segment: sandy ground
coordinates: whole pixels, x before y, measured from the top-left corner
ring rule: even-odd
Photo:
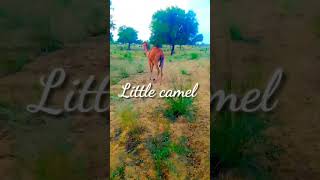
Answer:
[[[31,63],[24,67],[22,71],[5,77],[0,78],[0,96],[1,102],[4,102],[24,108],[29,104],[38,104],[42,91],[42,87],[38,85],[40,77],[44,75],[47,76],[52,68],[64,68],[69,80],[80,79],[82,82],[87,79],[89,75],[95,75],[98,81],[105,77],[107,67],[105,54],[107,50],[104,45],[106,40],[101,36],[96,38],[91,38],[80,44],[69,44],[66,48],[47,55],[41,56],[36,59]],[[106,179],[107,169],[107,146],[108,128],[105,114],[92,113],[90,114],[73,113],[68,117],[71,123],[64,127],[68,128],[65,137],[59,140],[58,144],[69,143],[74,147],[70,153],[76,156],[86,158],[85,168],[85,172],[90,179]],[[51,144],[47,137],[58,137],[64,131],[58,128],[49,133],[52,128],[50,124],[64,124],[64,119],[53,116],[42,120],[46,123],[39,123],[31,126],[31,130],[27,132],[9,129],[1,123],[0,134],[1,135],[0,142],[0,173],[1,179],[14,179],[18,173],[21,179],[35,179],[36,174],[34,165],[36,161],[31,161],[29,165],[21,164],[21,160],[16,151],[23,151],[27,149],[16,149],[16,144],[32,144],[33,150],[36,154],[43,149],[43,146],[52,150],[53,152],[58,149],[57,144]],[[67,91],[76,89],[68,81],[65,87],[57,90],[52,99],[51,104],[61,105],[64,101]],[[16,170],[18,169],[21,174]]]

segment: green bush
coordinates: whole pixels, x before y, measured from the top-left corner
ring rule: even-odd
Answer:
[[[184,75],[190,75],[190,73],[186,70],[182,69],[184,70],[181,70],[181,74]]]
[[[190,55],[190,59],[193,60],[195,60],[199,58],[199,54],[197,53],[191,53]]]
[[[118,176],[118,179],[125,179],[125,164],[122,164],[122,165],[116,168],[116,170],[114,170],[111,174],[111,175],[110,179],[113,180],[117,179]]]
[[[186,157],[192,154],[192,150],[189,148],[187,144],[188,144],[188,138],[184,136],[180,136],[182,137],[179,137],[178,142],[179,140],[178,144],[173,144],[172,148],[174,152],[178,154],[179,155]]]
[[[238,26],[234,25],[232,25],[231,27],[230,25],[229,31],[230,35],[230,39],[233,41],[237,41],[245,43],[252,43],[256,44],[260,42],[260,40],[256,38],[244,36],[242,32]]]
[[[235,25],[232,25],[229,29],[230,35],[230,39],[233,41],[240,41],[244,39],[243,36],[243,35],[239,27]]]
[[[129,60],[127,61],[131,61],[132,63],[133,57],[132,59],[132,54],[130,52],[126,52],[128,53],[123,54],[123,58]]]
[[[194,120],[195,116],[195,108],[193,104],[193,98],[181,97],[176,97],[172,98],[167,98],[166,100],[166,104],[169,106],[165,109],[164,114],[165,116],[171,120],[175,122],[178,117],[183,117],[187,119],[190,122]]]
[[[118,83],[122,80],[121,79],[116,77],[112,77],[111,81],[111,85],[119,84]]]
[[[128,73],[127,69],[123,68],[121,68],[119,74],[121,78],[128,78],[129,77],[129,73]]]

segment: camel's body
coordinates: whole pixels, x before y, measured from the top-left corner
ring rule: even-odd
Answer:
[[[163,73],[164,59],[164,55],[163,50],[157,47],[153,47],[149,52],[148,48],[148,44],[145,42],[144,44],[143,42],[143,47],[147,57],[148,57],[148,61],[150,70],[150,80],[152,80],[152,74],[154,65],[157,69],[158,74],[157,79],[159,79],[159,74],[161,78],[160,80],[160,84],[161,84]]]

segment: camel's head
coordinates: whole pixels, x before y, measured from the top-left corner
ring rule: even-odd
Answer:
[[[148,43],[146,42],[145,41],[142,45],[143,48],[146,53],[148,50]]]

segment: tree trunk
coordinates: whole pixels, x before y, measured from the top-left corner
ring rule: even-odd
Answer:
[[[131,43],[128,43],[128,50],[132,50],[130,48]]]
[[[175,52],[174,53],[175,45],[173,43],[171,50],[171,57]]]

